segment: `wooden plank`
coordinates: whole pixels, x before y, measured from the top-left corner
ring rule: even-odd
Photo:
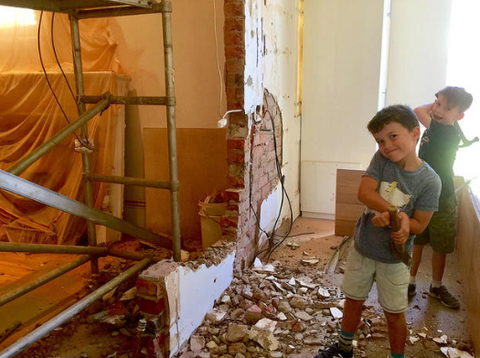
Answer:
[[[335,235],[342,236],[353,236],[355,224],[365,207],[363,203],[360,202],[357,197],[358,190],[364,170],[352,169],[337,169],[336,181],[335,226]]]
[[[180,229],[182,238],[201,239],[201,229],[198,202],[216,190],[220,191],[227,188],[227,181],[228,165],[226,160],[227,154],[226,133],[225,129],[205,129],[177,128],[177,143],[178,175],[180,184],[179,195],[180,219]],[[164,181],[169,179],[167,133],[165,128],[144,128],[143,132],[145,156],[145,178]],[[150,189],[146,187],[146,223],[148,228],[154,232],[171,233],[170,194],[168,190]]]

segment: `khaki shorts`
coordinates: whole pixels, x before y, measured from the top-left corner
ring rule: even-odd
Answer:
[[[370,259],[360,254],[353,246],[348,257],[346,269],[342,285],[342,290],[346,297],[356,300],[366,300],[375,280],[377,286],[379,303],[386,312],[393,313],[402,313],[408,310],[408,296],[409,268],[403,263],[395,263],[389,264]]]
[[[433,214],[433,216],[424,232],[416,236],[414,240],[414,245],[424,245],[429,243],[434,251],[440,253],[448,254],[453,252],[455,248],[455,241],[457,226],[457,201],[455,195],[448,197],[440,197],[439,210]]]

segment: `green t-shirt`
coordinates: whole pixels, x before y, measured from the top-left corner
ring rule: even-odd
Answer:
[[[437,173],[440,177],[442,182],[442,189],[441,196],[445,195],[449,196],[455,193],[453,178],[454,176],[453,167],[460,139],[459,133],[453,125],[445,125],[432,120],[429,129],[425,130],[421,140],[419,152],[419,157],[428,163]]]

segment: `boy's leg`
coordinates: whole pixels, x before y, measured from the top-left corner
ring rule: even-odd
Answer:
[[[347,297],[345,301],[344,310],[344,314],[342,319],[340,336],[337,343],[324,350],[317,352],[319,353],[313,357],[315,358],[327,358],[340,357],[344,358],[353,357],[353,338],[361,318],[364,300],[355,300]]]
[[[407,334],[407,330],[405,317],[405,313],[391,313],[384,311],[387,320],[391,352],[397,356],[402,356],[404,353]]]
[[[407,331],[404,311],[408,311],[408,299],[407,294],[409,278],[409,268],[403,263],[396,263],[392,264],[382,263],[377,263],[377,274],[376,279],[379,301],[380,304],[384,310],[387,321],[391,348],[392,357],[403,357],[404,353]]]
[[[418,271],[422,256],[424,245],[419,245],[415,244],[413,247],[412,256],[412,265],[410,269],[410,277],[416,277]]]
[[[446,260],[446,254],[444,253],[433,251],[432,256],[432,277],[433,281],[441,282],[443,278],[445,268]]]
[[[344,310],[344,315],[342,319],[341,328],[344,332],[350,333],[354,334],[355,333],[361,319],[362,310],[363,308],[364,300],[355,300],[347,297],[345,301]]]
[[[315,358],[328,358],[339,357],[348,358],[353,356],[353,338],[360,320],[364,302],[367,298],[373,284],[375,273],[375,261],[367,258],[362,255],[352,246],[347,261],[347,265],[342,284],[342,290],[346,297],[344,308],[344,314],[342,319],[340,337],[338,342],[326,349],[319,351]]]
[[[455,244],[457,216],[456,207],[456,198],[454,194],[449,198],[440,198],[439,211],[435,213],[430,222],[428,227],[430,232],[430,244],[433,250],[432,259],[432,284],[428,292],[430,296],[440,300],[443,305],[450,308],[459,308],[459,301],[449,293],[447,289],[442,283],[444,273],[447,254],[454,252]]]
[[[408,296],[411,297],[415,296],[416,292],[416,277],[421,260],[424,246],[422,243],[422,245],[418,244],[414,244],[412,254],[412,265],[410,269],[410,276],[408,288]]]

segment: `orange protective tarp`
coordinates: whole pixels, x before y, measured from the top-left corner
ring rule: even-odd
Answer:
[[[0,27],[1,52],[0,57],[0,169],[6,170],[66,126],[67,122],[48,87],[39,59],[37,40],[39,12],[34,12],[38,25],[6,27]],[[85,220],[0,189],[0,241],[58,244],[76,244],[86,229]],[[107,19],[80,20],[80,29],[85,91],[86,95],[99,95],[108,91],[117,95],[117,74],[120,70],[115,57],[116,43],[110,38]],[[82,178],[83,171],[81,154],[74,150],[75,135],[70,136],[22,173],[21,177],[73,199],[84,201]],[[90,163],[91,173],[109,174],[112,168],[114,144],[113,135],[116,129],[118,107],[113,106],[88,122],[89,139],[93,139],[95,147]],[[70,122],[79,117],[74,98],[70,92],[55,60],[51,37],[52,13],[43,13],[40,36],[41,52],[49,80]],[[69,20],[66,16],[57,14],[54,17],[54,44],[58,59],[75,94],[75,88],[72,61],[72,51]],[[94,184],[95,206],[100,209],[107,185]],[[80,137],[80,130],[75,134]]]

